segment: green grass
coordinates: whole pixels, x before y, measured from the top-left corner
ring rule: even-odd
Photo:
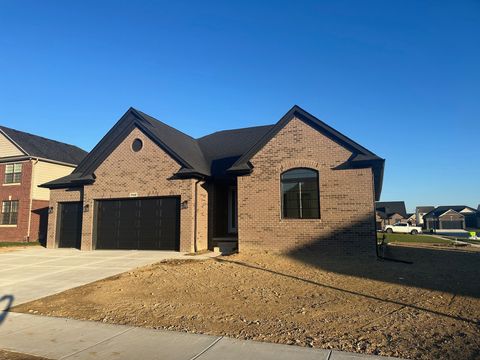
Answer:
[[[41,244],[38,242],[0,242],[0,247],[8,247],[25,246],[38,246]]]
[[[451,243],[451,241],[434,237],[427,235],[420,235],[402,234],[394,233],[390,234],[386,233],[377,233],[377,239],[380,240],[382,239],[383,235],[385,235],[385,243],[399,242],[408,243],[417,243],[438,244],[446,244]]]

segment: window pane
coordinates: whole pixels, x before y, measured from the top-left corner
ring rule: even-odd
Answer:
[[[5,183],[12,183],[13,181],[13,173],[9,173],[5,174]]]
[[[299,218],[300,216],[299,187],[298,183],[288,183],[282,185],[283,191],[283,214],[284,218]]]
[[[11,213],[10,222],[11,225],[15,225],[17,224],[18,214],[19,213],[14,212],[16,213]]]
[[[18,164],[14,164],[14,172],[17,173],[22,171],[22,164],[20,163],[16,163]]]
[[[8,201],[4,201],[2,204],[2,213],[6,213],[10,212],[10,202]]]
[[[13,173],[15,174],[11,174],[13,175],[12,182],[15,183],[19,183],[21,180],[21,173]]]
[[[14,169],[14,165],[12,164],[8,164],[6,165],[6,169],[5,173],[7,174],[8,173],[12,173]]]
[[[282,189],[282,194],[283,218],[320,218],[318,184],[318,175],[317,171],[310,169],[293,169],[286,172],[281,175]]]
[[[319,218],[319,210],[318,191],[318,187],[316,179],[309,179],[302,183],[302,191],[301,195],[302,205],[302,218]]]
[[[17,199],[16,201],[12,201],[11,204],[11,212],[16,212],[14,213],[18,212],[18,205],[19,201]]]
[[[286,172],[282,174],[282,180],[287,181],[301,181],[309,178],[313,179],[317,178],[317,172],[313,170],[307,169],[295,169]]]

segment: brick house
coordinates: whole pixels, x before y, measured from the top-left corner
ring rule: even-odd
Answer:
[[[471,207],[463,205],[454,205],[452,206],[439,206],[433,209],[424,215],[424,228],[429,231],[442,230],[467,229],[476,229],[480,228],[480,211]]]
[[[295,105],[274,125],[222,131],[195,139],[135,109],[130,108],[71,174],[43,185],[51,190],[48,236],[47,246],[52,248],[76,246],[83,250],[106,249],[161,249],[191,251],[230,245],[242,251],[260,249],[278,251],[292,251],[308,247],[329,247],[343,252],[375,252],[375,200],[379,198],[382,185],[384,160]]]
[[[0,126],[0,177],[1,181],[0,192],[1,209],[0,226],[0,241],[44,241],[46,237],[49,197],[49,189],[37,187],[43,183],[71,173],[75,167],[85,156],[86,152],[76,147],[2,126]]]
[[[376,212],[376,216],[377,230],[382,230],[386,225],[390,225],[394,224],[398,222],[405,222],[405,223],[409,221],[410,215],[406,211],[405,201],[383,201],[381,202],[376,202],[375,206]]]

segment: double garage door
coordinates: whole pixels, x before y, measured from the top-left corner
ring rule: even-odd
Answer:
[[[441,220],[441,228],[444,229],[462,229],[464,228],[462,220]]]
[[[95,208],[93,232],[94,249],[128,249],[151,250],[179,250],[180,220],[179,197],[157,197],[155,198],[146,198],[103,200],[96,201]],[[72,217],[64,216],[59,229],[71,227],[70,234],[79,229],[77,212],[72,211]],[[71,241],[63,241],[65,245],[71,246]],[[60,238],[59,246],[62,248],[62,238]]]

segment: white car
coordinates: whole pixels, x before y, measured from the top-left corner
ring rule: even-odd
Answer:
[[[386,225],[384,229],[385,232],[390,233],[408,233],[414,235],[420,233],[422,233],[422,228],[417,226],[411,226],[410,224],[397,222],[398,223],[396,223],[392,225]]]

